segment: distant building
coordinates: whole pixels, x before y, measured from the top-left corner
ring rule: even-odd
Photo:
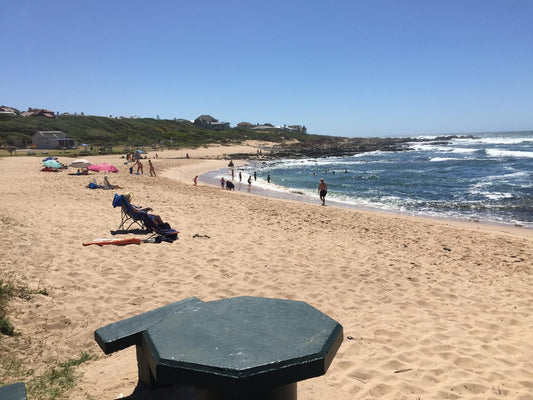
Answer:
[[[15,116],[17,112],[17,110],[11,107],[3,106],[1,106],[0,109],[0,115],[13,116]]]
[[[241,128],[245,128],[248,129],[253,127],[254,125],[249,122],[241,122],[237,124],[237,127]]]
[[[287,128],[292,131],[294,131],[306,134],[306,127],[301,125],[289,125]]]
[[[213,123],[215,123],[219,121],[213,117],[209,115],[202,115],[200,116],[194,120],[194,124],[199,127],[202,128],[209,129],[210,125]]]
[[[44,109],[33,109],[31,108],[27,110],[29,111],[22,112],[21,115],[25,117],[35,117],[40,116],[50,118],[54,118],[54,112],[50,110]]]
[[[194,125],[204,129],[209,129],[213,130],[222,131],[230,129],[230,123],[226,122],[220,122],[212,116],[208,115],[202,115],[194,120]]]
[[[35,148],[40,149],[77,149],[78,143],[76,139],[68,138],[64,132],[60,131],[36,131],[32,138],[32,143]]]
[[[210,125],[210,129],[212,129],[218,131],[224,131],[230,129],[230,123],[228,122],[216,122],[211,124]]]

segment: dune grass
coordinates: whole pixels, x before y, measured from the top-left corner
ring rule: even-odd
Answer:
[[[48,295],[48,291],[44,288],[40,288],[35,290],[31,290],[25,286],[18,286],[12,283],[0,279],[0,334],[5,335],[12,336],[17,334],[14,327],[9,320],[7,315],[8,311],[8,303],[11,298],[16,297],[26,300],[31,300],[31,296],[34,294]]]
[[[25,382],[29,398],[39,400],[53,400],[62,398],[65,392],[74,387],[79,374],[77,367],[83,363],[97,357],[84,352],[78,357],[61,362],[57,362],[50,366],[41,374],[37,374],[31,367],[31,363],[27,363],[17,358],[13,351],[4,344],[0,336],[0,387],[17,382]],[[0,280],[0,335],[17,336],[22,336],[15,328],[7,317],[8,309],[8,304],[11,298],[17,297],[26,300],[30,300],[33,294],[49,295],[45,287],[32,290],[26,286],[18,285],[8,281]]]
[[[13,356],[8,356],[0,357],[0,386],[18,382],[25,382],[28,398],[36,400],[54,400],[64,398],[64,394],[70,389],[74,388],[77,380],[81,376],[77,368],[81,364],[97,357],[83,351],[78,357],[62,362],[58,362],[48,368],[41,374],[37,375],[34,370],[30,368],[23,362],[17,359]]]

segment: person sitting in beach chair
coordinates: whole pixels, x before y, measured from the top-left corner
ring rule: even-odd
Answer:
[[[136,213],[141,213],[143,212],[148,214],[153,221],[158,225],[164,226],[165,224],[159,215],[151,214],[147,213],[150,211],[154,210],[150,207],[142,207],[131,204],[130,202],[133,195],[130,191],[124,195],[130,206],[132,210]]]
[[[144,240],[148,242],[153,241],[157,243],[163,241],[172,242],[178,239],[178,230],[172,229],[168,223],[158,224],[148,213],[144,213],[142,217],[143,218],[143,222],[146,228],[152,231],[152,235],[146,240]]]
[[[113,201],[113,207],[121,206],[121,223],[119,226],[118,230],[122,229],[129,230],[133,224],[138,224],[142,230],[146,226],[143,221],[144,214],[147,214],[154,223],[164,228],[169,227],[161,218],[159,215],[148,213],[153,209],[150,207],[142,207],[131,204],[131,199],[134,197],[131,191],[122,195],[115,194]],[[131,221],[127,227],[125,224],[129,222]]]
[[[128,197],[124,195],[115,194],[112,203],[114,208],[119,206],[121,209],[121,221],[118,230],[128,230],[133,226],[131,225],[137,224],[142,230],[144,227],[142,220],[142,213],[134,210],[128,200]],[[133,196],[129,196],[130,199]]]
[[[141,207],[133,205],[130,202],[133,195],[132,193],[127,193],[123,195],[115,194],[113,201],[113,207],[121,207],[121,222],[117,230],[129,230],[133,224],[137,224],[141,230],[145,228],[143,221],[143,214],[148,214],[148,210],[149,211],[153,210],[149,207]],[[159,216],[157,215],[150,214],[151,217],[157,221],[157,223],[163,224],[163,222]],[[126,226],[127,222],[130,224]]]

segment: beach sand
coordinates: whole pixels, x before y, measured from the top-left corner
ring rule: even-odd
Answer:
[[[15,357],[39,373],[58,361],[67,361],[87,351],[96,358],[79,366],[80,379],[64,398],[81,399],[151,398],[136,392],[137,371],[134,347],[105,356],[94,340],[94,329],[193,295],[204,301],[247,295],[305,301],[344,325],[344,340],[326,375],[298,383],[298,399],[533,399],[533,231],[528,229],[430,219],[332,207],[304,203],[260,197],[204,185],[192,186],[194,175],[228,165],[222,155],[256,149],[252,145],[232,149],[224,147],[189,150],[190,159],[184,159],[185,151],[161,151],[153,162],[159,177],[149,177],[146,161],[143,176],[131,175],[119,155],[91,157],[91,162],[111,162],[121,171],[108,177],[123,190],[92,190],[85,187],[93,177],[102,183],[103,173],[86,176],[39,172],[41,157],[8,157],[0,160],[1,199],[0,222],[4,239],[1,246],[0,279],[34,290],[45,289],[48,294],[33,294],[30,299],[15,298],[9,304],[9,318],[21,336],[0,337],[0,358]],[[133,204],[153,206],[154,212],[181,232],[179,241],[171,243],[112,246],[81,246],[97,238],[109,238],[120,222],[120,210],[112,207],[114,192],[133,192]],[[2,377],[10,382],[25,380],[25,376]],[[116,237],[144,237],[133,233]]]

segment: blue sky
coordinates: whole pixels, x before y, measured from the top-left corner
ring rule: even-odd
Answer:
[[[234,126],[240,122],[306,125],[309,133],[345,136],[387,136],[533,129],[533,1],[527,0],[378,0],[280,1],[276,0],[102,1],[18,1],[3,3],[0,19],[0,39],[3,47],[0,65],[0,103],[25,110],[29,107],[50,109],[54,111],[103,115],[194,119],[201,114],[209,114]]]

